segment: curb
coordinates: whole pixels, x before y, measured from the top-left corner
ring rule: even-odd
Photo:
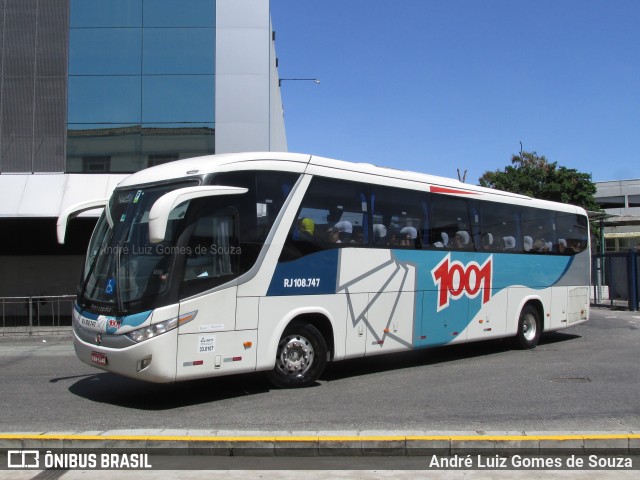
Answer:
[[[21,449],[37,448],[70,450],[87,449],[124,449],[153,454],[167,453],[174,455],[255,456],[356,456],[379,455],[389,456],[495,454],[507,455],[516,453],[539,454],[550,452],[557,454],[597,454],[640,455],[640,433],[615,433],[611,434],[593,433],[532,433],[510,434],[506,432],[487,433],[483,434],[461,432],[448,434],[423,432],[399,433],[387,432],[304,432],[298,434],[286,432],[196,432],[172,435],[162,435],[162,431],[152,434],[96,432],[74,433],[0,433],[0,448]]]

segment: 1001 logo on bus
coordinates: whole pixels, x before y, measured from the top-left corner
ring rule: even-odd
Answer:
[[[439,312],[449,306],[450,299],[456,300],[465,295],[470,298],[476,298],[482,290],[482,304],[487,303],[491,297],[492,276],[493,254],[482,264],[472,261],[465,265],[459,261],[451,261],[451,256],[449,253],[431,272],[435,284],[438,288],[438,294],[437,311]]]

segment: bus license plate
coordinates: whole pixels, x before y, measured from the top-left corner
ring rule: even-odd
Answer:
[[[107,362],[107,357],[105,354],[97,352],[92,352],[91,355],[91,361],[99,365],[107,365],[108,361]]]

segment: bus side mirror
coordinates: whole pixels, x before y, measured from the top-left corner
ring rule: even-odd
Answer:
[[[160,197],[153,205],[149,213],[149,239],[151,243],[160,243],[165,239],[167,224],[168,224],[170,212],[179,205],[192,199],[215,196],[245,194],[248,190],[247,188],[220,186],[198,186],[196,187],[188,187],[175,190],[169,192]]]
[[[66,232],[68,221],[83,212],[99,208],[105,208],[108,204],[109,198],[105,198],[101,199],[94,199],[94,200],[77,203],[70,206],[63,211],[58,218],[56,227],[57,229],[57,240],[59,244],[64,244],[65,240]],[[110,225],[112,226],[112,222],[108,214],[107,219]]]

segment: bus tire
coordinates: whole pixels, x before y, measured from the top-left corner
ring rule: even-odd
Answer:
[[[267,374],[271,383],[278,388],[294,388],[305,387],[315,383],[326,367],[327,359],[327,345],[325,339],[317,328],[310,324],[298,321],[294,321],[286,327],[278,344],[275,368]]]
[[[533,305],[527,304],[521,311],[518,324],[518,329],[516,337],[517,345],[524,349],[531,349],[536,347],[540,338],[542,329],[541,326],[540,315],[537,309]]]

